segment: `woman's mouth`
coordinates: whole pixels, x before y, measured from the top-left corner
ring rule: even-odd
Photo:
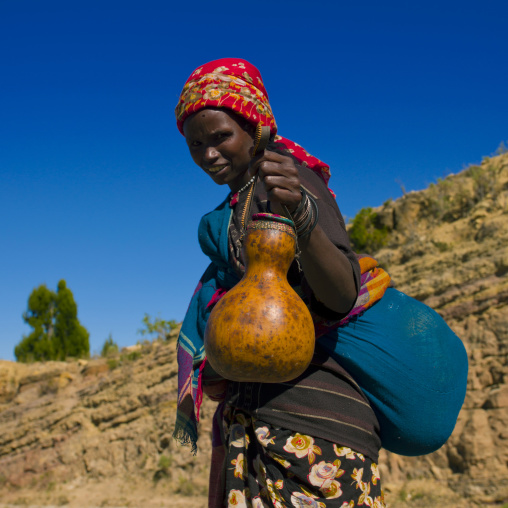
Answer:
[[[223,165],[219,165],[211,167],[208,169],[209,173],[214,174],[215,174],[227,167],[227,164],[221,164]]]

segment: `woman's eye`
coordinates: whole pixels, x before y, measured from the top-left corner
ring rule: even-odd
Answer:
[[[221,141],[229,137],[230,134],[226,132],[220,132],[222,133],[217,133],[217,139]]]

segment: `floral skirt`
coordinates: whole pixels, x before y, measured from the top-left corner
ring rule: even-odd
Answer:
[[[226,440],[225,502],[224,506],[248,508],[309,508],[342,508],[360,506],[385,507],[377,464],[362,454],[328,441],[272,426],[259,420],[242,411],[226,407],[224,415],[224,428]]]

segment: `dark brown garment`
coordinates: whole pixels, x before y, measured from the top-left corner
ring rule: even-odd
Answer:
[[[245,411],[260,419],[276,426],[320,438],[349,447],[377,461],[381,444],[377,419],[368,401],[352,377],[335,361],[317,347],[314,357],[308,369],[299,377],[287,383],[249,383],[229,382],[226,398],[226,404]]]

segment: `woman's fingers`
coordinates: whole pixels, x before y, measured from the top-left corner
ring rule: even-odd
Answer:
[[[296,184],[290,184],[287,178],[275,176],[266,176],[262,181],[265,187],[267,194],[268,200],[273,203],[279,203],[286,206],[291,211],[297,208],[302,196],[300,190],[299,180],[297,180]]]
[[[284,205],[291,211],[297,207],[301,200],[300,181],[298,171],[292,159],[288,157],[272,152],[265,152],[262,156],[255,160],[252,166],[253,173],[257,172],[261,181],[265,188],[270,202]]]
[[[290,176],[292,175],[298,178],[298,171],[291,158],[274,152],[266,151],[254,158],[251,163],[251,169],[253,173],[258,172],[260,173],[260,177],[264,177],[270,175],[281,175]]]

